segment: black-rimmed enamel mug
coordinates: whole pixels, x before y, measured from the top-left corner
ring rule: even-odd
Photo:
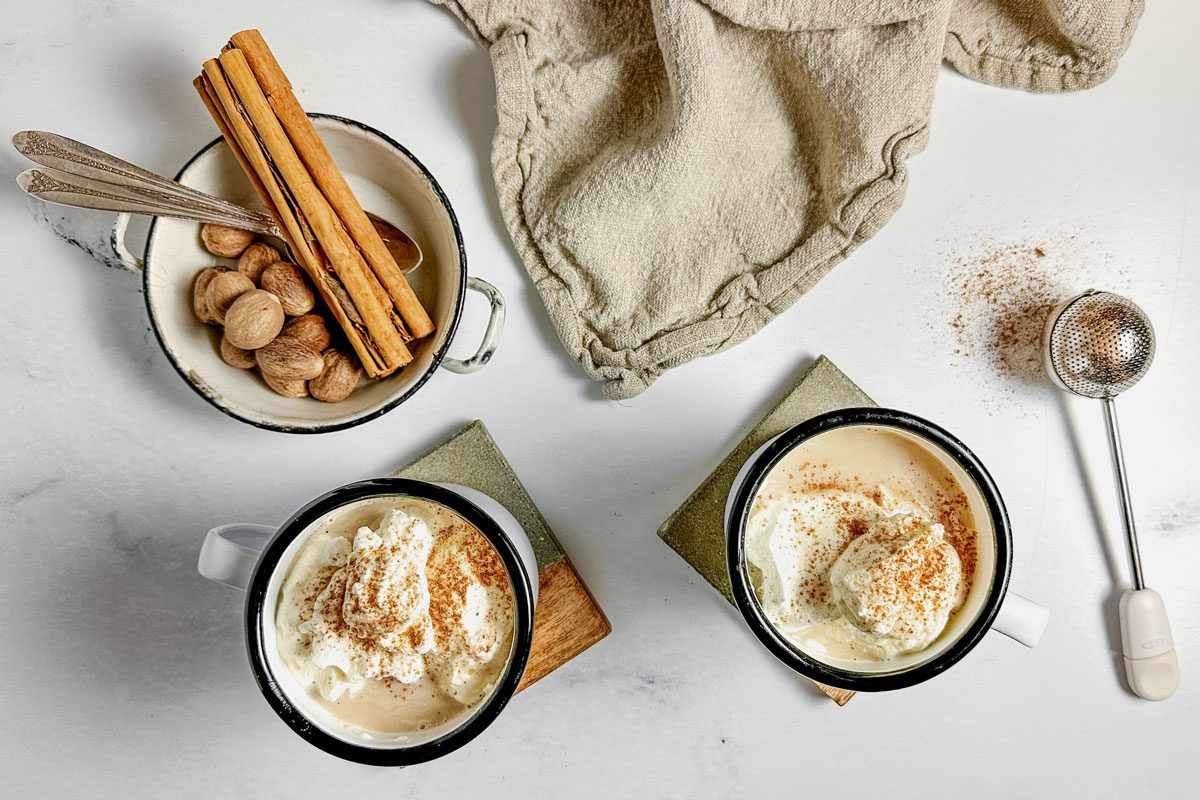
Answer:
[[[401,404],[423,386],[440,366],[457,373],[473,372],[486,364],[494,353],[503,324],[505,305],[495,286],[469,274],[459,222],[442,188],[419,160],[398,142],[365,124],[331,115],[309,114],[315,126],[363,207],[402,228],[422,247],[423,261],[408,278],[437,327],[434,333],[413,346],[413,361],[387,379],[363,382],[349,398],[332,405],[308,398],[287,398],[273,392],[251,371],[232,368],[221,360],[215,329],[197,322],[192,306],[191,287],[197,273],[217,260],[201,247],[198,223],[165,217],[152,220],[142,260],[134,257],[124,243],[130,215],[120,213],[110,234],[112,249],[125,267],[142,273],[147,314],[160,346],[180,376],[205,400],[226,414],[258,427],[292,433],[318,433],[339,430],[370,421]],[[179,182],[247,207],[261,208],[261,202],[224,141],[218,138],[194,155],[175,177]],[[490,303],[490,318],[476,354],[461,360],[446,355],[459,325],[468,288],[483,295]]]
[[[1008,591],[1012,560],[1012,532],[1003,500],[993,479],[976,456],[957,438],[934,424],[909,413],[888,409],[863,407],[833,411],[804,421],[766,442],[743,464],[728,495],[725,512],[727,566],[735,603],[751,631],[772,654],[795,672],[827,685],[855,691],[880,691],[904,688],[932,678],[959,662],[993,628],[1030,647],[1037,645],[1049,613],[1039,605]],[[747,561],[746,533],[752,505],[765,481],[779,463],[798,446],[824,433],[849,426],[861,426],[884,430],[916,445],[940,464],[962,490],[977,528],[977,562],[973,587],[940,636],[925,649],[877,662],[840,663],[804,649],[770,623],[758,599]]]
[[[534,612],[538,591],[538,574],[534,552],[528,536],[510,512],[488,495],[467,487],[397,478],[381,478],[345,485],[311,501],[279,527],[250,524],[227,524],[210,530],[199,553],[198,570],[205,578],[246,591],[244,626],[251,672],[271,708],[295,733],[322,750],[349,761],[380,766],[404,766],[430,761],[464,746],[492,724],[515,693],[525,669],[532,645]],[[444,507],[476,527],[494,548],[511,578],[514,602],[514,626],[510,654],[496,682],[483,699],[447,723],[403,736],[381,736],[341,724],[315,702],[282,660],[276,640],[276,613],[284,580],[293,561],[317,523],[346,506],[365,500],[388,497],[415,498]]]

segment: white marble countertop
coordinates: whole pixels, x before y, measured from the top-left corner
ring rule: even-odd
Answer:
[[[10,673],[0,683],[0,766],[6,796],[333,796],[349,787],[372,796],[597,797],[879,795],[1194,797],[1200,794],[1200,613],[1195,587],[1200,545],[1196,452],[1200,439],[1200,193],[1198,8],[1181,0],[1152,4],[1115,78],[1093,92],[1041,97],[974,84],[946,70],[940,79],[929,148],[912,160],[908,200],[888,227],[749,343],[671,372],[638,399],[607,403],[560,347],[500,224],[488,163],[494,99],[488,58],[448,14],[419,2],[272,3],[217,0],[196,8],[141,0],[48,3],[11,0],[0,40],[0,133],[35,127],[69,134],[169,174],[215,132],[189,84],[197,66],[239,28],[258,25],[285,61],[307,107],[365,120],[410,146],[444,185],[462,222],[473,272],[497,284],[512,304],[502,346],[489,368],[466,378],[443,372],[403,407],[361,428],[313,438],[259,431],[212,410],[175,375],[150,333],[135,276],[101,267],[41,226],[10,180],[24,162],[0,147],[0,228],[5,232],[0,359],[0,518],[2,529],[0,643]],[[514,701],[496,724],[471,745],[439,762],[401,771],[359,767],[324,755],[291,733],[263,702],[245,664],[238,593],[198,578],[193,567],[204,530],[222,521],[278,521],[324,489],[386,471],[476,416],[487,423],[611,618],[612,636]],[[761,648],[721,598],[655,536],[655,531],[779,391],[818,353],[827,353],[876,400],[929,417],[957,433],[986,461],[1005,494],[1015,526],[1014,589],[1052,608],[1050,628],[1034,651],[993,634],[948,674],[906,691],[857,698],[841,709],[804,687]],[[984,361],[956,358],[942,294],[948,251],[968,251],[985,238],[1048,242],[1049,257],[1083,266],[1073,279],[1123,287],[1151,312],[1161,338],[1154,370],[1120,402],[1148,582],[1167,598],[1185,677],[1176,697],[1155,705],[1130,696],[1120,680],[1114,604],[1126,577],[1099,407],[996,377]],[[464,350],[482,328],[483,308],[471,307],[459,338]]]

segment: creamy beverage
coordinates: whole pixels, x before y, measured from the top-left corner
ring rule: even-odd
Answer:
[[[372,736],[401,737],[440,726],[462,716],[488,696],[508,664],[514,629],[514,598],[511,580],[502,560],[480,531],[449,509],[431,502],[402,495],[370,498],[340,507],[309,527],[282,584],[275,619],[278,654],[309,698],[338,720]]]
[[[860,669],[927,648],[939,638],[971,591],[978,561],[976,524],[969,500],[951,472],[925,447],[905,435],[880,427],[861,425],[830,429],[798,445],[773,468],[754,499],[747,522],[745,546],[751,582],[766,617],[776,629],[803,650],[823,660]]]

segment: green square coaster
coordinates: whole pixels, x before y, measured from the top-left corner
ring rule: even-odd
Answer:
[[[538,566],[539,595],[535,613],[532,652],[518,691],[522,690],[581,653],[611,632],[610,624],[547,523],[482,422],[476,420],[394,473],[393,476],[465,486],[487,494],[506,508],[516,519],[530,538]]]
[[[751,430],[692,494],[659,528],[658,535],[732,603],[733,599],[726,566],[724,516],[726,500],[738,472],[747,459],[765,442],[795,425],[820,414],[841,408],[876,405],[873,401],[827,358],[821,355],[792,388]],[[821,691],[843,705],[854,693],[818,684]]]
[[[397,471],[392,475],[433,482],[452,483],[473,488],[495,499],[511,512],[531,540],[539,569],[543,569],[566,557],[566,553],[483,423],[476,420]]]

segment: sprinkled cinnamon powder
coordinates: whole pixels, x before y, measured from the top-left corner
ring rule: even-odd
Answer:
[[[1039,341],[1042,328],[1053,306],[1069,292],[1058,275],[1053,259],[1044,247],[1025,242],[993,246],[953,265],[948,287],[955,312],[949,323],[954,333],[955,344],[954,355],[966,358],[982,358],[1001,376],[1024,382],[1042,381]]]
[[[863,495],[878,506],[884,503],[883,491],[877,486],[866,487],[858,475],[841,475],[829,469],[828,463],[816,464],[806,461],[786,473],[787,481],[795,490],[811,496],[827,495],[821,501],[845,538],[841,543],[829,544],[818,542],[816,529],[802,524],[801,517],[794,513],[791,521],[795,530],[804,535],[808,555],[804,572],[810,577],[801,580],[791,604],[798,609],[802,600],[818,608],[833,603],[827,575],[831,565],[849,542],[867,533],[875,521],[876,515],[840,495]],[[942,479],[944,486],[937,494],[936,503],[928,510],[933,519],[944,527],[947,540],[958,554],[961,563],[964,593],[969,593],[973,581],[977,560],[977,532],[965,521],[971,519],[969,500],[950,475],[946,474]],[[922,563],[917,571],[940,575],[944,572],[943,565]],[[913,501],[903,489],[903,481],[888,487],[898,499]],[[756,508],[765,508],[764,498],[773,499],[774,495],[768,491],[756,496]],[[905,579],[895,584],[905,591],[917,588]],[[920,576],[915,574],[911,579],[919,582]]]
[[[430,596],[429,614],[438,640],[445,641],[461,626],[463,611],[467,603],[467,591],[472,582],[471,577],[484,587],[501,589],[508,600],[507,608],[493,608],[488,611],[489,619],[486,629],[497,629],[493,622],[501,616],[511,613],[511,601],[510,582],[507,570],[499,556],[484,536],[472,526],[457,525],[445,533],[447,537],[454,536],[458,541],[459,560],[430,561],[427,577]]]
[[[326,564],[314,577],[299,611],[301,620],[308,620],[317,609],[327,621],[330,634],[348,637],[364,658],[383,646],[382,637],[398,630],[411,649],[423,651],[429,627],[414,622],[414,605],[420,587],[417,573],[406,575],[404,586],[385,591],[383,571],[372,571],[358,591],[350,591],[350,579],[356,565],[352,557],[348,569]],[[426,580],[429,597],[428,613],[436,639],[443,643],[461,626],[468,588],[474,580],[485,587],[501,589],[501,602],[489,611],[487,630],[511,612],[513,600],[507,568],[488,540],[473,526],[464,521],[441,530],[436,537],[439,543],[453,542],[455,558],[426,562]],[[383,547],[379,557],[390,561],[409,544],[409,536],[403,536],[394,544]],[[372,619],[371,626],[349,623],[347,616]]]
[[[869,529],[867,521],[859,517],[854,517],[842,521],[849,535],[856,538],[866,533]]]
[[[970,517],[969,501],[960,490],[952,490],[950,495],[941,495],[939,507],[931,510],[935,513],[936,520],[945,528],[946,538],[958,554],[962,567],[965,591],[969,592],[975,571],[978,555],[977,533],[964,522],[964,517]]]
[[[949,610],[945,607],[955,599],[950,587],[958,578],[948,567],[947,558],[939,547],[912,547],[904,540],[898,538],[889,543],[891,554],[896,559],[884,561],[871,569],[879,574],[875,582],[876,591],[887,588],[879,594],[881,602],[868,610],[868,616],[875,618],[884,618],[889,607],[913,605],[934,614]],[[914,635],[915,631],[902,614],[892,630],[892,635],[906,637]],[[905,520],[904,528],[909,530],[921,524],[918,520]]]
[[[1097,244],[1071,229],[1004,241],[978,235],[956,243],[942,252],[936,274],[941,283],[937,320],[930,324],[932,333],[947,332],[954,366],[979,365],[997,381],[984,398],[994,412],[998,404],[1011,404],[1018,394],[1032,386],[1045,386],[1040,347],[1041,331],[1055,304],[1095,284],[1121,292],[1128,280],[1112,270],[1111,259]]]

